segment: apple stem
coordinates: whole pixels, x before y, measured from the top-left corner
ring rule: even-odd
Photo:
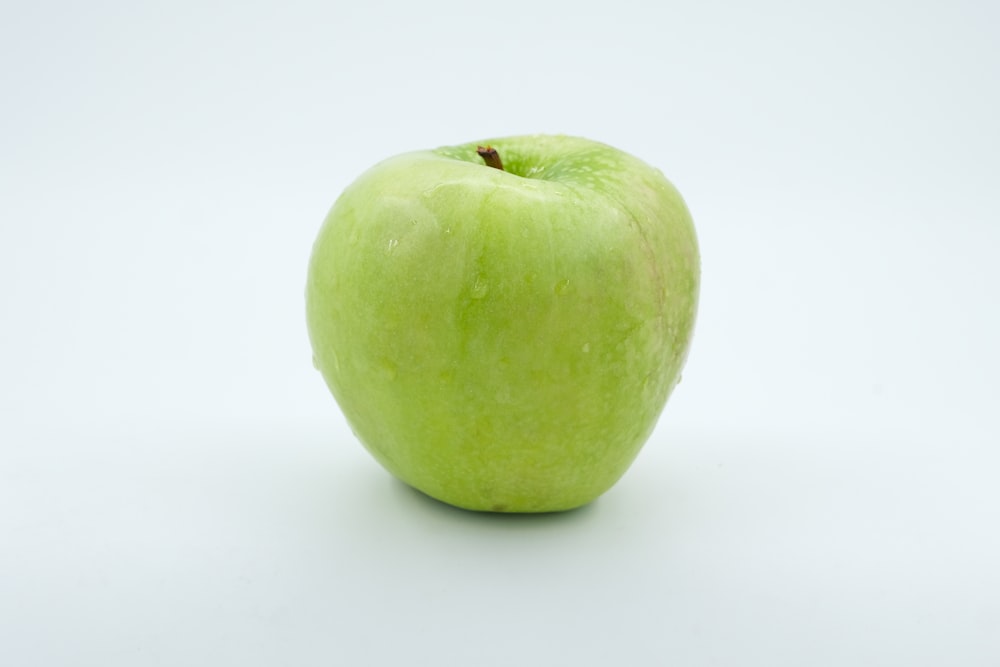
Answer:
[[[487,166],[503,171],[503,166],[497,150],[490,146],[479,146],[477,149],[477,153],[483,160]]]

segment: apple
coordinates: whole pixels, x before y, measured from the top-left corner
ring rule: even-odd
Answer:
[[[466,509],[499,512],[542,512],[568,510],[588,503],[610,488],[627,470],[652,431],[685,363],[696,315],[701,263],[692,219],[679,193],[657,169],[618,149],[579,137],[541,135],[503,138],[399,155],[370,168],[340,195],[323,224],[312,251],[307,280],[307,321],[315,362],[357,438],[390,473],[433,498]]]

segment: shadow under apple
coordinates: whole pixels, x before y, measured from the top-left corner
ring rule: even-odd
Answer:
[[[432,516],[443,519],[465,522],[475,522],[488,525],[515,526],[538,526],[558,524],[569,524],[589,520],[595,512],[595,506],[599,503],[600,499],[581,507],[561,512],[527,513],[487,512],[463,509],[443,502],[431,497],[399,480],[389,476],[389,489],[396,505],[406,505],[425,516]]]

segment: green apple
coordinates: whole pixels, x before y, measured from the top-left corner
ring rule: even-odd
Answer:
[[[384,161],[363,174],[340,195],[319,232],[308,269],[307,321],[316,364],[357,437],[388,471],[425,494],[461,508],[500,512],[540,512],[566,510],[586,504],[607,490],[623,475],[651,433],[685,363],[697,308],[700,262],[692,219],[680,195],[656,168],[608,145],[570,136],[522,136],[404,154]]]

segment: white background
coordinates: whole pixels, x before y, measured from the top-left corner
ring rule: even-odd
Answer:
[[[14,2],[0,6],[0,663],[6,665],[1000,665],[1000,429],[997,425],[1000,255],[1000,8],[993,2],[466,2],[124,2]],[[702,307],[686,376],[634,467],[612,491],[583,511],[540,517],[481,516],[438,505],[390,479],[353,438],[310,361],[303,299],[306,262],[319,224],[340,190],[368,166],[397,152],[533,131],[578,134],[620,147],[661,168],[685,195],[696,221],[703,252]]]

